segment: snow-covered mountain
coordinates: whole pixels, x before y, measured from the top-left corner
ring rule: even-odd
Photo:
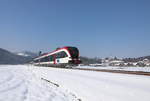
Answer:
[[[21,53],[15,53],[18,55],[28,57],[30,55],[23,53],[19,52]]]
[[[24,52],[16,52],[15,54],[20,56],[29,57],[33,58],[37,56],[37,54],[32,52],[26,51],[22,51]]]

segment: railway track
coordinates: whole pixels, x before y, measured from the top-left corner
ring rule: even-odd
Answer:
[[[132,71],[118,70],[114,70],[102,69],[98,69],[84,68],[77,68],[73,67],[75,68],[70,67],[66,68],[58,67],[50,67],[53,68],[66,69],[79,70],[91,71],[102,72],[116,73],[127,74],[140,75],[150,76],[150,72],[136,71]]]
[[[116,73],[129,74],[139,75],[143,75],[150,76],[150,72],[136,71],[132,71],[118,70],[114,70],[100,69],[94,69],[80,68],[73,68],[71,69],[80,70],[84,70],[91,71],[104,72]]]
[[[150,72],[136,71],[131,71],[119,70],[115,70],[101,69],[95,69],[81,68],[67,68],[55,67],[51,67],[53,68],[66,69],[79,70],[91,71],[102,72],[116,73],[127,74],[140,75],[150,76]]]

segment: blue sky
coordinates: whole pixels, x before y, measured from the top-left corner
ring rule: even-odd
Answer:
[[[74,46],[78,47],[82,56],[95,57],[106,57],[110,56],[125,57],[135,57],[147,55],[150,55],[150,1],[148,0],[0,0],[0,47],[14,52],[17,51],[29,50],[30,51],[37,52],[41,50],[45,52],[51,51],[58,47],[67,46]]]

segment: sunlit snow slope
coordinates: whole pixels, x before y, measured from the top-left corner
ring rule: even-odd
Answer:
[[[71,70],[66,69],[62,69],[46,67],[36,67],[34,66],[33,72],[46,79],[54,82],[57,83],[64,88],[65,88],[72,92],[84,101],[150,101],[150,76],[133,75],[125,74],[97,72],[91,71]],[[30,67],[33,68],[33,66]]]

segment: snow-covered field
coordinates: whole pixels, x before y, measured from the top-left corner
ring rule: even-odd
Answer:
[[[150,72],[150,67],[121,67],[109,66],[103,67],[105,66],[96,66],[98,67],[90,66],[79,66],[74,68],[79,68],[92,69],[101,69],[114,70],[118,70],[131,71],[139,71],[146,72]]]
[[[45,67],[38,67],[29,65],[3,66],[0,66],[0,101],[77,101],[79,97],[82,101],[150,101],[150,76],[132,75],[127,74],[111,73],[100,72],[77,70],[73,70]],[[55,83],[59,85],[59,87],[56,86],[46,81],[39,79],[43,78],[51,82]]]
[[[0,101],[78,101],[76,97],[76,96],[64,89],[63,89],[41,79],[38,75],[39,74],[34,74],[32,71],[32,67],[29,68],[29,66],[23,65],[11,65],[7,66],[5,65],[1,65],[0,68]]]
[[[61,85],[63,88],[67,89],[72,92],[84,101],[150,101],[150,77],[148,76],[140,76],[136,75],[120,74],[110,73],[98,72],[86,71],[74,70],[70,70],[53,68],[49,68],[45,67],[46,68],[41,67],[37,67],[33,69],[34,73],[39,75],[42,77],[57,83]]]

